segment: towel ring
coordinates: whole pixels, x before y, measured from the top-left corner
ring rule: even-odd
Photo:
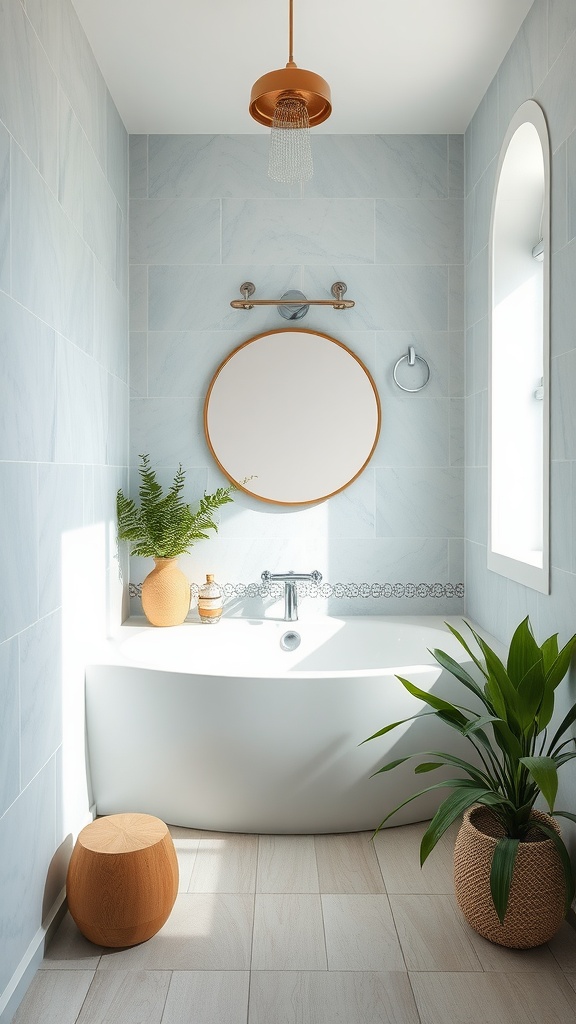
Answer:
[[[415,354],[414,346],[409,346],[407,354],[400,357],[397,361],[394,367],[393,374],[394,381],[400,389],[406,392],[415,393],[421,391],[427,384],[430,378],[430,367],[426,360],[422,357]],[[426,368],[426,377],[423,383],[418,388],[407,388],[398,381],[397,376],[397,370],[400,364],[406,360],[409,366],[414,366],[417,360]]]

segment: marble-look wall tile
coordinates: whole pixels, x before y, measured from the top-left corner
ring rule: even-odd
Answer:
[[[467,269],[466,284],[466,327],[469,328],[487,316],[489,300],[488,294],[489,282],[489,276],[488,272],[489,260],[488,248],[485,248],[469,262]]]
[[[0,818],[18,795],[20,788],[20,752],[19,731],[20,727],[19,714],[19,664],[18,639],[14,638],[0,644],[0,705],[2,709],[2,743],[0,743]]]
[[[297,267],[253,266],[220,266],[199,265],[186,267],[172,266],[150,266],[148,272],[148,289],[149,297],[148,328],[153,331],[219,330],[235,328],[244,323],[246,331],[255,334],[278,326],[279,317],[274,306],[256,308],[249,313],[231,308],[230,303],[233,298],[241,298],[240,286],[243,281],[252,281],[256,287],[256,297],[279,297],[290,288],[302,288],[302,275]],[[340,278],[330,278],[330,283]]]
[[[2,916],[0,924],[0,991],[4,991],[24,955],[31,940],[41,925],[44,893],[50,862],[54,852],[55,790],[55,774],[53,760],[37,775],[0,820],[0,890],[2,894]]]
[[[448,196],[451,198],[464,198],[464,135],[450,135],[448,139],[448,176]]]
[[[12,145],[11,184],[13,224],[19,225],[12,238],[12,294],[14,298],[86,351],[90,351],[93,343],[93,317],[94,307],[92,258],[56,199],[18,146]]]
[[[118,256],[119,226],[122,216],[121,211],[113,191],[90,145],[84,138],[82,166],[84,186],[83,219],[83,237],[111,278],[118,284]]]
[[[0,406],[0,459],[13,461],[52,460],[55,450],[56,386],[55,336],[53,331],[38,319],[0,291],[0,378],[3,384],[3,397]]]
[[[247,260],[255,264],[303,263],[307,264],[346,263],[374,263],[374,204],[372,200],[336,199],[269,200],[265,201],[224,199],[222,205],[222,262],[230,264],[244,264]]]
[[[547,0],[536,0],[529,11],[498,72],[499,135],[503,138],[511,118],[519,106],[527,99],[533,96],[547,74],[548,68],[548,11]]]
[[[128,377],[128,354],[126,341],[128,332],[128,313],[126,299],[100,264],[96,261],[94,267],[94,357],[100,365],[127,383]]]
[[[59,151],[57,196],[60,203],[79,233],[82,233],[83,225],[84,193],[83,158],[84,137],[81,126],[64,92],[59,89]]]
[[[488,388],[489,335],[489,322],[488,317],[484,317],[469,328],[466,333],[466,395],[470,395]]]
[[[490,226],[492,205],[496,180],[496,160],[494,159],[469,193],[466,199],[466,214],[465,251],[466,262],[468,263],[488,245],[489,241]]]
[[[558,208],[557,215],[561,215],[564,201],[567,205],[567,215],[565,223],[566,241],[572,241],[576,236],[576,130],[568,138],[566,146],[566,168],[561,167],[557,176],[557,188],[553,193],[553,198],[559,193],[557,202]],[[553,161],[562,153],[564,146],[554,155]],[[562,236],[558,229],[558,241],[561,242]],[[564,196],[563,187],[567,188]],[[553,169],[557,165],[553,162]]]
[[[82,466],[46,464],[38,466],[39,555],[39,615],[44,616],[54,611],[61,605],[62,595],[62,552],[61,537],[67,531],[81,528],[83,521],[83,495],[84,475]]]
[[[572,475],[572,468],[574,463],[566,461],[552,461],[550,470],[550,566],[569,572],[573,572],[573,553],[574,549]]]
[[[576,8],[571,0],[548,0],[548,63],[551,68],[564,46],[576,29]]]
[[[173,198],[177,197],[200,198],[221,198],[225,197],[258,198],[284,197],[290,194],[288,186],[273,182],[267,175],[269,139],[267,135],[151,135],[148,142],[149,180],[148,195],[152,198]]]
[[[384,266],[380,265],[360,267],[347,265],[322,268],[304,267],[302,291],[311,297],[321,297],[328,292],[332,281],[344,280],[348,287],[347,297],[353,298],[356,303],[355,307],[346,311],[346,324],[348,329],[400,330],[407,331],[417,330],[446,331],[448,327],[448,268],[444,266]],[[334,314],[329,310],[324,316],[324,322],[334,327]]]
[[[203,400],[216,370],[233,349],[245,340],[245,332],[219,331],[189,331],[185,332],[149,332],[148,337],[147,360],[147,396],[170,397],[195,397]]]
[[[5,0],[2,11],[3,23],[0,39],[0,118],[54,193],[56,188],[57,146],[58,133],[57,116],[57,81],[46,55],[35,34],[18,0]]]
[[[57,462],[101,463],[105,462],[105,427],[108,413],[106,372],[98,363],[62,337],[58,337],[56,353],[57,395],[55,458]]]
[[[447,467],[450,463],[450,400],[446,398],[430,398],[419,394],[412,396],[411,403],[403,397],[390,399],[386,403],[380,438],[372,460],[375,467]]]
[[[377,503],[376,534],[381,537],[458,537],[463,535],[463,470],[456,468],[391,468],[376,470],[376,497]]]
[[[130,198],[146,198],[148,195],[148,136],[144,135],[129,135],[129,194]]]
[[[107,90],[101,73],[72,3],[67,0],[33,0],[41,9],[42,31],[56,34],[56,70],[64,89],[102,168],[106,168],[107,148]]]
[[[148,266],[131,265],[129,273],[129,321],[130,329],[136,331],[146,331],[148,327]]]
[[[0,290],[10,293],[11,272],[10,263],[10,137],[4,126],[0,123]]]
[[[486,467],[468,467],[465,477],[465,535],[472,542],[486,546],[488,533],[488,473]]]
[[[38,606],[38,559],[36,542],[38,517],[37,502],[37,473],[35,465],[27,463],[3,462],[0,466],[0,494],[6,497],[0,504],[0,561],[3,567],[4,582],[0,592],[0,642],[16,634],[37,618]]]
[[[465,277],[463,264],[451,264],[448,268],[448,329],[452,332],[463,332],[465,325]]]
[[[180,461],[183,465],[200,467],[207,464],[209,460],[207,445],[204,439],[202,412],[203,405],[198,399],[190,398],[169,399],[163,398],[132,399],[130,443],[131,465],[136,464],[139,454],[150,453],[152,466],[172,466]]]
[[[430,200],[395,199],[387,200],[379,199],[376,203],[376,236],[375,259],[376,263],[393,264],[442,264],[461,263],[463,258],[463,202],[458,199]]]
[[[552,255],[550,279],[551,295],[550,324],[551,329],[550,348],[552,357],[559,356],[571,350],[575,346],[574,325],[574,303],[573,299],[574,285],[576,278],[576,239],[560,250]]]
[[[127,212],[128,192],[128,135],[118,111],[108,91],[106,97],[106,170],[107,178],[119,205],[125,214]]]
[[[62,657],[61,650],[62,618],[60,610],[39,620],[19,635],[20,661],[21,784],[24,788],[48,761],[62,741]]]
[[[507,581],[504,577],[487,569],[487,546],[466,541],[466,611],[468,616],[486,629],[503,642],[509,642],[509,636],[504,632],[507,619]]]
[[[465,175],[465,195],[469,193],[497,153],[499,140],[498,133],[498,82],[496,77],[488,89],[470,123],[465,135],[466,170]]]
[[[129,243],[130,261],[137,264],[207,264],[220,262],[220,202],[215,200],[171,199],[143,199],[133,198],[130,207],[130,239]]]
[[[144,332],[130,332],[129,374],[130,388],[130,397],[147,397],[148,381],[148,335]]]
[[[551,360],[551,395],[550,399],[551,413],[551,450],[552,458],[558,460],[576,460],[576,404],[574,400],[574,385],[576,381],[576,348]]]
[[[124,381],[109,372],[106,376],[106,405],[107,413],[105,423],[105,462],[107,466],[125,466],[128,459],[129,412],[129,395]]]
[[[576,92],[566,85],[575,81],[576,71],[576,33],[573,33],[568,39],[558,58],[551,68],[539,89],[536,92],[535,97],[546,113],[550,136],[551,149],[553,153],[569,136],[576,128]]]
[[[457,399],[453,398],[449,400],[450,430],[449,464],[452,466],[464,466],[465,462],[465,441],[464,437],[465,423],[465,400],[461,398]]]
[[[444,135],[317,135],[313,140],[314,177],[305,185],[305,194],[310,196],[370,198],[446,198],[448,194],[448,138]]]

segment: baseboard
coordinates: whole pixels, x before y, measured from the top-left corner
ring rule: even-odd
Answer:
[[[8,984],[0,996],[0,1024],[10,1024],[12,1019],[30,984],[44,956],[45,950],[66,912],[65,890],[63,887],[45,920],[34,936]]]

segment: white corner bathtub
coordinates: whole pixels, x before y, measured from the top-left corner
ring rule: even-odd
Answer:
[[[394,806],[443,775],[413,776],[414,761],[371,778],[383,763],[420,750],[444,750],[468,757],[470,745],[432,716],[422,717],[364,745],[362,741],[382,727],[426,709],[394,677],[399,673],[423,688],[469,706],[472,695],[439,667],[427,649],[441,648],[466,665],[466,654],[439,617],[365,617],[307,619],[296,622],[223,618],[217,626],[191,622],[163,630],[140,623],[123,625],[98,662],[89,665],[86,674],[88,754],[92,789],[98,815],[134,810],[153,814],[171,824],[212,830],[267,833],[325,833],[374,829]],[[446,789],[411,802],[388,823],[392,825],[430,818]],[[293,632],[300,634],[301,643],[293,652],[281,649],[281,636]],[[460,630],[462,619],[449,618]]]

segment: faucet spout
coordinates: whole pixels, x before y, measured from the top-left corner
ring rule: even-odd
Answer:
[[[307,574],[290,571],[285,573],[272,574],[267,570],[260,575],[263,582],[284,582],[284,588],[285,604],[284,621],[298,621],[298,602],[297,581],[308,581],[318,583],[322,582],[322,575],[318,570]]]

